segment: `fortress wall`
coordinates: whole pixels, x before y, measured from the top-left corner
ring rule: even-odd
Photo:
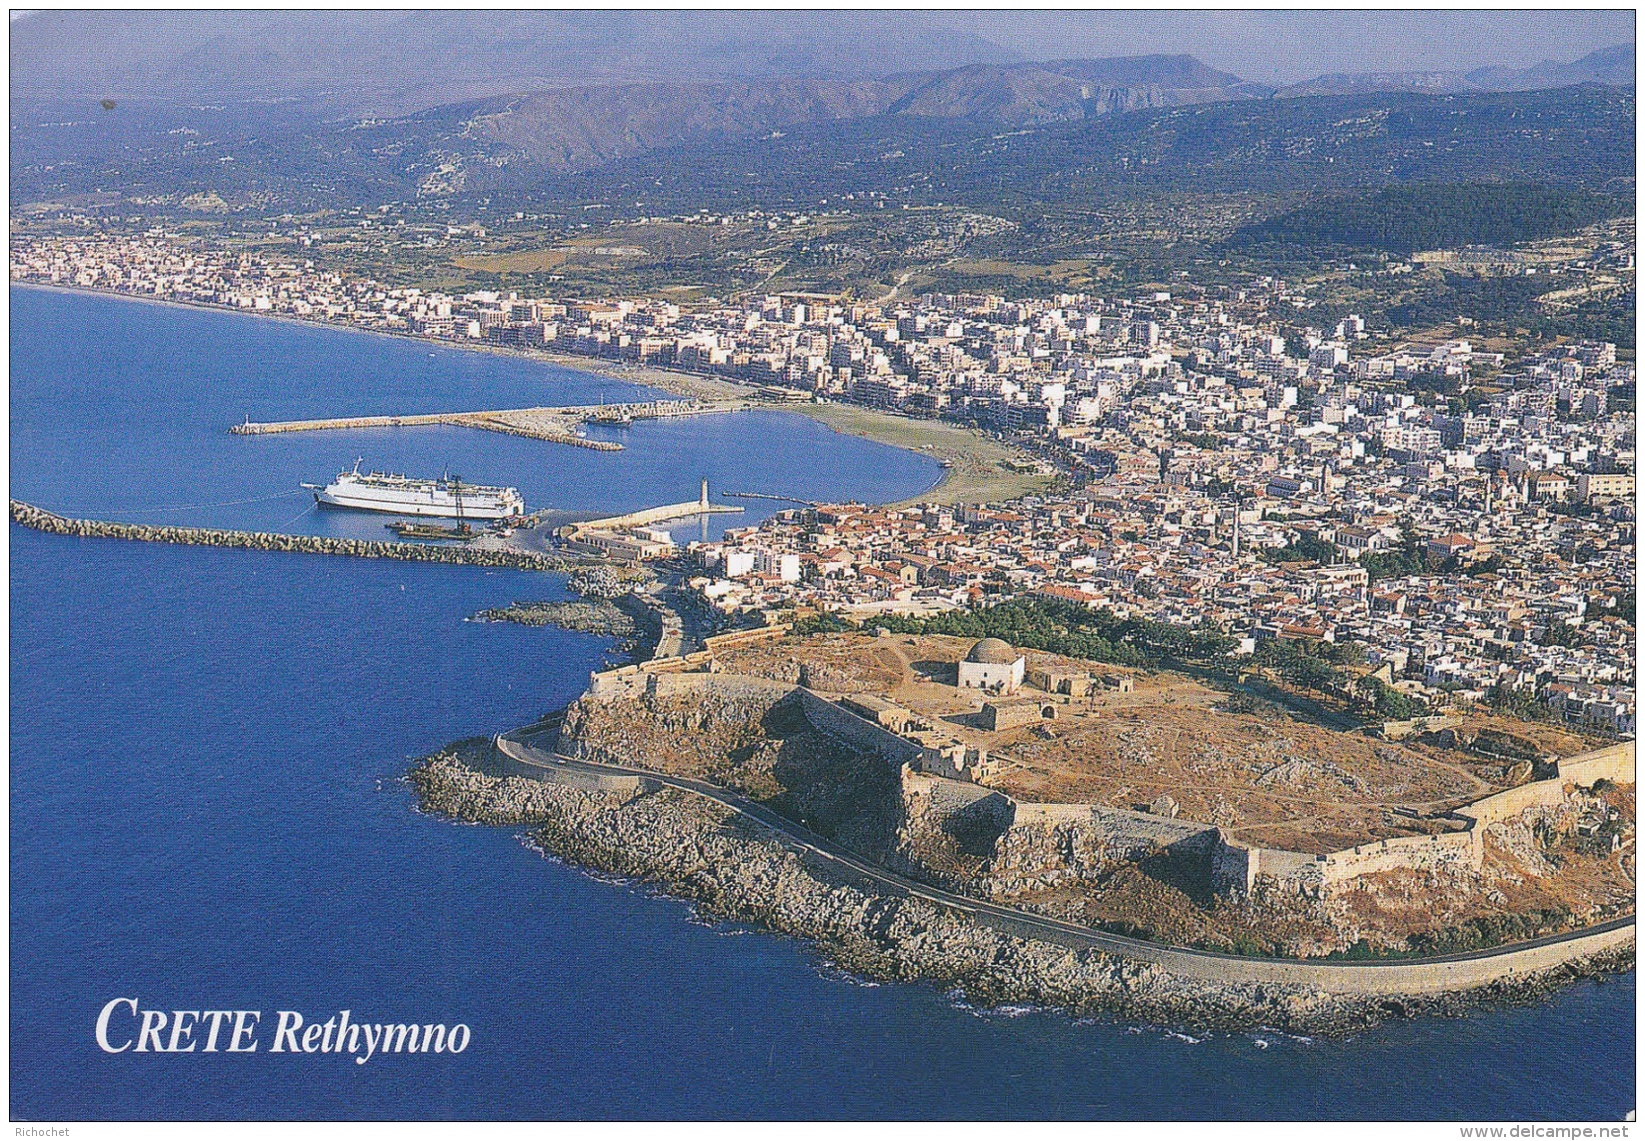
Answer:
[[[627,665],[613,670],[591,672],[589,686],[584,695],[605,702],[623,696],[637,696],[644,692],[647,676],[641,672],[637,665]]]
[[[1557,765],[1561,782],[1569,782],[1588,788],[1599,779],[1606,779],[1619,784],[1631,784],[1636,782],[1636,742],[1626,741],[1608,747],[1561,760]]]
[[[698,669],[708,666],[712,660],[712,655],[707,651],[699,651],[688,655],[657,658],[653,658],[638,664],[637,669],[644,673],[652,674],[675,673]]]
[[[1000,794],[982,785],[920,772],[912,769],[902,769],[901,774],[901,787],[904,798],[925,798],[932,810],[947,814],[961,811],[978,801]]]
[[[1255,849],[1233,841],[1219,827],[1217,831],[1218,843],[1211,853],[1211,884],[1213,893],[1224,896],[1248,895],[1254,887],[1258,861]]]
[[[705,638],[702,643],[710,654],[781,639],[792,629],[790,624],[774,625],[726,633]]]
[[[665,698],[694,694],[712,694],[724,697],[751,699],[768,699],[774,704],[793,693],[795,687],[790,684],[767,679],[737,675],[731,676],[700,673],[664,673],[648,676],[644,690],[647,695]]]
[[[1446,865],[1465,864],[1477,867],[1476,846],[1472,831],[1460,831],[1427,836],[1396,837],[1331,853],[1318,862],[1324,884],[1327,888],[1348,883],[1362,876],[1395,869],[1427,869]]]
[[[1563,780],[1556,779],[1530,782],[1481,799],[1458,808],[1455,814],[1473,821],[1475,831],[1481,830],[1488,824],[1509,819],[1534,806],[1551,806],[1564,798]]]
[[[892,765],[917,764],[923,751],[919,744],[889,731],[852,713],[804,686],[794,690],[798,694],[803,712],[814,728],[843,740],[854,748],[879,755]]]
[[[1324,875],[1322,859],[1312,854],[1285,850],[1253,847],[1248,849],[1248,863],[1246,871],[1249,884],[1253,886],[1261,879],[1269,881],[1282,890],[1308,894],[1320,892],[1324,887]]]
[[[1072,825],[1088,828],[1103,841],[1104,846],[1140,854],[1159,849],[1211,852],[1219,840],[1217,829],[1213,826],[1190,820],[1182,820],[1100,805],[1045,804],[1019,801],[1016,806],[1015,825]]]

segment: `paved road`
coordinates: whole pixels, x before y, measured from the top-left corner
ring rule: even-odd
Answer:
[[[1310,961],[1246,956],[1164,944],[1107,933],[1041,915],[970,898],[922,884],[864,860],[822,836],[760,804],[708,782],[656,773],[650,770],[575,760],[531,744],[530,740],[558,732],[558,724],[552,721],[496,737],[498,748],[516,761],[549,771],[564,769],[592,774],[636,777],[696,794],[720,804],[774,831],[786,845],[848,870],[900,896],[917,898],[958,911],[1008,933],[1061,945],[1095,949],[1126,958],[1156,962],[1183,957],[1253,966],[1263,963],[1292,968],[1317,967],[1383,969],[1488,959],[1633,926],[1635,919],[1630,915],[1585,929],[1477,951],[1430,957],[1375,960]]]

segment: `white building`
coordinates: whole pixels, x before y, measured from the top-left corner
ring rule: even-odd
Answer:
[[[958,683],[961,688],[975,688],[1001,693],[1011,693],[1017,691],[1023,683],[1025,671],[1025,658],[1003,640],[990,637],[977,642],[958,666]]]

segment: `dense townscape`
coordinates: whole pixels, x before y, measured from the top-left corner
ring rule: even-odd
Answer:
[[[882,615],[924,616],[1022,598],[1226,633],[1240,654],[1276,641],[1349,652],[1422,709],[1475,700],[1604,732],[1634,732],[1634,369],[1609,342],[1567,341],[1517,357],[1463,339],[1387,344],[1355,317],[1310,329],[1308,296],[1274,277],[1241,288],[1180,286],[1129,297],[1068,294],[1024,302],[979,293],[856,302],[820,295],[763,296],[694,311],[653,299],[528,299],[492,291],[453,296],[316,270],[312,262],[225,253],[153,232],[147,235],[19,238],[12,252],[13,279],[220,306],[460,342],[542,348],[711,375],[755,387],[769,399],[835,401],[975,426],[1017,444],[1026,464],[1053,465],[1063,476],[1053,491],[1001,505],[807,506],[683,552],[697,569],[691,587],[729,620],[746,622],[827,612],[861,622]]]

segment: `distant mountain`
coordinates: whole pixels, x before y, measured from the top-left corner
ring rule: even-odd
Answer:
[[[1272,90],[1215,70],[1189,55],[1153,55],[1090,60],[1068,60],[1007,66],[970,66],[922,81],[889,108],[890,112],[941,118],[968,118],[1016,126],[1082,119],[1118,112],[1268,96]]]
[[[1312,99],[1247,99],[1107,115],[1089,121],[1049,124],[1006,132],[966,119],[893,115],[799,127],[778,137],[732,139],[655,151],[584,172],[523,180],[521,170],[499,179],[477,170],[474,189],[510,184],[517,194],[544,205],[586,202],[639,202],[662,213],[681,208],[798,207],[863,199],[996,206],[1035,203],[1087,204],[1133,194],[1327,191],[1405,183],[1506,182],[1587,187],[1633,193],[1635,106],[1633,93],[1598,86],[1578,89],[1433,97],[1402,92]]]
[[[1570,63],[1541,62],[1510,77],[1489,80],[1497,90],[1529,90],[1571,86],[1584,83],[1595,83],[1612,86],[1633,87],[1636,81],[1635,51],[1633,45],[1618,45],[1591,53]]]
[[[1632,91],[1596,85],[1548,91],[1436,96],[1398,92],[1300,99],[1236,98],[1250,89],[1239,86],[1170,87],[1170,68],[1198,82],[1220,83],[1181,60],[1159,65],[1159,84],[1122,83],[1135,60],[974,68],[865,82],[802,81],[567,90],[465,103],[392,118],[343,116],[294,101],[189,105],[146,101],[11,106],[11,188],[14,204],[117,199],[161,210],[232,209],[276,212],[418,199],[447,201],[455,211],[535,204],[552,209],[602,202],[655,209],[816,208],[825,201],[1085,204],[1132,193],[1313,191],[1423,182],[1514,182],[1633,192],[1635,103]]]
[[[1311,97],[1405,91],[1433,94],[1459,94],[1553,89],[1590,83],[1631,89],[1635,84],[1635,50],[1632,44],[1601,49],[1569,63],[1544,61],[1525,69],[1491,67],[1462,71],[1340,73],[1324,75],[1279,89],[1275,95],[1284,98]]]
[[[10,24],[11,95],[34,101],[81,98],[164,99],[188,102],[323,98],[341,112],[395,115],[462,100],[569,85],[662,84],[806,78],[852,81],[917,70],[935,71],[974,64],[1010,64],[1024,57],[935,15],[905,12],[817,11],[604,11],[538,10],[173,11],[107,10],[28,11]]]
[[[424,112],[424,122],[445,120],[452,135],[504,145],[526,162],[551,171],[577,170],[706,137],[757,136],[802,125],[892,115],[961,120],[1010,128],[1084,119],[1120,112],[1262,96],[1267,90],[1214,70],[1187,56],[1143,56],[994,66],[976,65],[942,72],[908,74],[881,80],[849,81],[786,79],[739,83],[562,88]]]

